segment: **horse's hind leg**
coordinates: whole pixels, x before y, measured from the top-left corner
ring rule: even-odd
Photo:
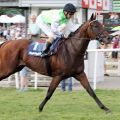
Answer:
[[[76,79],[81,82],[81,83],[86,90],[89,94],[92,98],[93,96],[93,98],[101,109],[105,110],[106,112],[110,112],[110,110],[105,106],[103,104],[96,95],[92,88],[91,87],[89,83],[85,73],[84,72],[80,74],[75,76]]]
[[[59,76],[55,77],[54,77],[51,82],[47,92],[47,94],[45,98],[39,106],[39,111],[42,111],[44,106],[51,97],[54,92],[56,88],[59,84],[61,80],[61,77]]]
[[[20,65],[22,66],[19,66],[13,69],[4,69],[0,74],[0,81],[8,77],[12,74],[13,74],[23,69],[24,65]]]

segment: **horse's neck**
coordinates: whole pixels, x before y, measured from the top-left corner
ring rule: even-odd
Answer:
[[[78,40],[78,44],[77,42],[79,51],[81,54],[85,54],[87,48],[89,43],[90,39],[84,34],[85,32],[80,36],[80,40]]]
[[[85,30],[81,32],[81,34],[76,33],[75,35],[70,38],[71,39],[67,41],[69,41],[69,44],[71,44],[71,48],[69,48],[69,46],[67,47],[71,50],[72,49],[74,52],[74,54],[84,56],[86,50],[88,46],[90,40],[89,39],[86,34],[86,31]]]

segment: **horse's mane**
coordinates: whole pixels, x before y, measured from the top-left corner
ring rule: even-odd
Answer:
[[[70,34],[68,38],[68,39],[72,37],[80,31],[78,30],[82,28],[81,27],[85,24],[81,24],[79,28],[78,26],[78,29],[75,31],[71,33]]]
[[[67,41],[73,37],[74,37],[74,35],[78,33],[81,28],[84,24],[81,24],[79,28],[78,26],[78,28],[76,31],[69,33],[71,34],[67,37],[69,38],[64,38],[64,37],[60,39],[62,39],[60,43],[57,48],[59,50],[65,43],[65,41]]]

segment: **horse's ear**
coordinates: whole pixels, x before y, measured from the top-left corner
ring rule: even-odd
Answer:
[[[92,13],[91,18],[90,16],[90,21],[96,20],[96,14]]]

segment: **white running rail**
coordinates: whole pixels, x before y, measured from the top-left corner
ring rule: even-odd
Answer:
[[[120,51],[120,48],[116,49],[90,49],[86,51],[89,52],[95,52],[95,64],[94,69],[93,82],[93,89],[96,90],[96,84],[97,74],[96,76],[97,68],[98,54],[98,52],[109,52],[116,51]],[[38,77],[38,75],[35,71],[34,80],[35,78],[34,88],[37,89]],[[19,78],[17,73],[15,75],[16,87],[18,90],[19,86]],[[118,70],[120,70],[120,62],[119,60],[118,66]]]
[[[97,75],[96,77],[97,66],[98,52],[109,52],[116,51],[120,51],[120,48],[116,49],[90,49],[86,51],[89,52],[95,52],[95,63],[94,70],[93,83],[93,89],[96,90],[96,85],[97,81],[96,83]],[[120,70],[120,66],[118,66],[119,71]],[[118,64],[120,64],[119,62]]]

